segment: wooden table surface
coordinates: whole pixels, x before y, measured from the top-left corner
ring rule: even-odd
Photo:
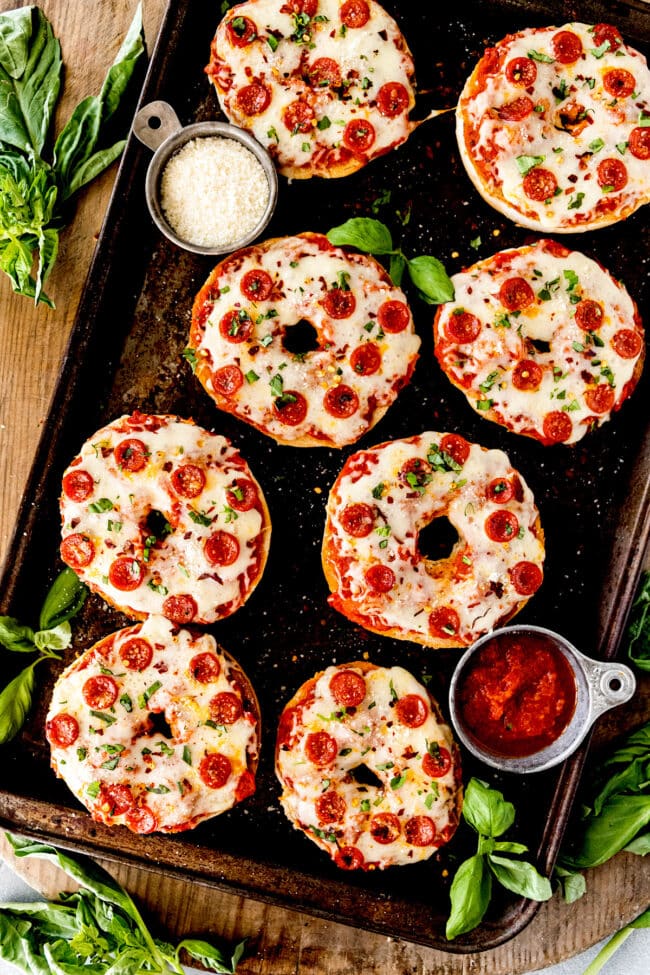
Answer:
[[[640,913],[650,899],[650,878],[641,858],[622,853],[608,864],[589,873],[586,897],[569,907],[556,897],[542,907],[528,928],[505,945],[489,952],[463,956],[436,951],[272,907],[123,865],[105,864],[141,903],[149,917],[177,936],[202,933],[234,940],[247,936],[250,948],[238,971],[243,975],[288,973],[340,975],[389,972],[399,975],[414,973],[515,975],[537,969],[580,952]],[[81,194],[73,222],[62,235],[60,254],[47,288],[57,309],[37,308],[27,299],[13,295],[7,278],[0,280],[0,563],[7,551],[18,507],[42,428],[116,172],[115,165]],[[136,8],[134,0],[40,0],[62,46],[66,72],[58,119],[67,119],[72,108],[85,95],[97,92]],[[34,885],[51,897],[64,887],[62,875],[39,861],[16,864],[3,841],[0,853]],[[166,6],[165,0],[143,0],[146,43],[150,53]],[[637,722],[648,702],[648,680],[644,680],[634,703],[617,713],[618,728]],[[10,0],[0,0],[1,11],[20,5]],[[220,3],[214,0],[216,25]],[[612,731],[604,724],[601,737]]]

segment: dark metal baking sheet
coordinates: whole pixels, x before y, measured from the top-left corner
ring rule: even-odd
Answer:
[[[473,842],[462,829],[447,847],[424,864],[365,874],[343,874],[287,822],[279,806],[273,767],[274,731],[283,705],[303,681],[326,665],[367,656],[377,664],[400,664],[428,679],[446,714],[447,685],[458,652],[436,652],[364,632],[328,608],[319,554],[327,492],[349,453],[361,446],[428,430],[455,430],[485,446],[503,448],[535,492],[547,538],[546,582],[518,619],[557,628],[588,653],[615,656],[648,538],[648,369],[632,398],[614,419],[573,448],[544,448],[478,417],[442,375],[432,355],[432,309],[410,296],[423,347],[415,375],[381,423],[356,446],[342,451],[281,447],[212,406],[183,359],[193,297],[211,270],[212,261],[178,251],[155,230],[144,204],[144,176],[150,154],[132,138],[126,149],[19,517],[0,589],[0,611],[28,619],[58,569],[60,475],[85,438],[104,423],[130,410],[179,413],[228,436],[246,457],[264,487],[274,524],[271,554],[263,580],[244,609],[210,629],[250,674],[262,702],[264,735],[257,795],[228,813],[178,837],[140,836],[94,823],[50,770],[43,725],[51,687],[61,667],[41,671],[39,701],[19,738],[3,750],[0,817],[2,826],[92,854],[176,873],[205,884],[453,952],[471,952],[493,947],[518,933],[537,911],[536,903],[498,893],[481,927],[449,944],[444,937],[450,876]],[[482,202],[467,180],[457,154],[451,113],[423,124],[406,145],[345,180],[280,182],[280,203],[267,236],[325,230],[353,215],[374,213],[391,225],[407,254],[434,253],[454,272],[495,250],[533,240],[535,235],[514,226]],[[453,7],[386,1],[413,49],[420,90],[418,114],[454,104],[465,78],[487,44],[516,29],[555,22],[616,20],[628,40],[648,53],[650,13],[644,3],[527,3],[523,0],[457,0]],[[141,104],[163,97],[173,105],[183,123],[220,116],[218,104],[203,72],[219,14],[217,4],[172,0],[145,82]],[[465,780],[475,773],[502,789],[519,811],[512,838],[527,844],[545,872],[554,862],[585,758],[586,745],[563,767],[530,777],[503,776],[465,757]],[[646,208],[621,225],[562,240],[602,262],[627,285],[648,321],[650,236]],[[75,627],[75,643],[67,658],[128,621],[92,595]],[[444,532],[432,531],[426,539],[426,551],[435,558],[451,546]]]

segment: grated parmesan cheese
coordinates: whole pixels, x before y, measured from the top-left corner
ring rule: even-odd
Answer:
[[[268,204],[270,192],[267,178],[261,165],[252,152],[233,139],[217,137],[192,139],[170,158],[162,173],[160,188],[160,204],[166,219],[177,236],[190,244],[208,247],[226,246],[246,236],[260,221]]]

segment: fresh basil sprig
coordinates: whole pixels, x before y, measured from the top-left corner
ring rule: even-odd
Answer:
[[[628,655],[637,668],[644,671],[650,671],[650,570],[642,573],[641,578],[634,602],[633,602],[625,639]]]
[[[400,248],[394,248],[390,229],[378,219],[359,217],[349,219],[344,223],[331,229],[326,235],[329,241],[336,246],[352,246],[365,253],[390,257],[389,274],[396,286],[400,287],[405,270],[409,275],[420,298],[429,304],[440,304],[454,300],[454,287],[441,262],[433,256],[424,255],[409,259]]]
[[[463,862],[457,870],[451,885],[451,911],[445,928],[448,941],[475,928],[482,921],[491,900],[493,878],[513,893],[538,901],[546,901],[553,895],[550,881],[539,873],[531,863],[512,858],[527,852],[527,847],[520,843],[503,841],[497,839],[510,828],[515,818],[514,805],[504,800],[503,794],[475,777],[467,785],[462,813],[464,819],[478,834],[478,852]]]
[[[127,35],[104,81],[99,95],[84,99],[76,108],[58,136],[53,147],[48,151],[49,134],[60,92],[63,67],[60,46],[46,17],[38,7],[28,6],[0,14],[0,234],[0,268],[9,276],[14,292],[53,306],[42,289],[57,257],[60,230],[69,218],[68,200],[120,156],[125,144],[124,139],[104,147],[101,142],[106,124],[114,115],[143,50],[141,7],[137,10]]]
[[[610,938],[585,970],[583,975],[597,975],[615,952],[632,933],[635,929],[646,928],[650,927],[650,906],[642,914],[620,930]]]
[[[148,971],[183,975],[180,957],[182,950],[213,972],[232,975],[244,951],[245,942],[238,943],[228,957],[217,947],[204,940],[189,938],[182,940],[177,946],[154,938],[136,905],[128,893],[108,872],[88,858],[65,853],[49,845],[7,835],[16,856],[43,858],[52,862],[81,886],[78,891],[61,895],[59,900],[0,905],[0,958],[12,963],[24,973],[91,972],[95,975],[114,975]]]
[[[57,577],[46,595],[39,617],[39,627],[36,631],[10,616],[0,616],[0,645],[13,652],[26,653],[39,653],[38,657],[27,665],[0,693],[0,745],[10,741],[19,731],[31,706],[34,683],[34,670],[37,664],[48,658],[60,659],[60,653],[70,645],[72,636],[69,620],[79,612],[89,591],[70,568],[66,567]]]

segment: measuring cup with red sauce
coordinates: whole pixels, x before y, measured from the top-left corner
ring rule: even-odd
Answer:
[[[636,680],[630,668],[620,663],[595,660],[584,655],[562,636],[541,626],[514,625],[488,633],[473,644],[459,660],[450,684],[450,705],[451,717],[458,736],[468,750],[487,764],[505,771],[528,773],[550,768],[567,758],[584,739],[595,720],[606,711],[629,700],[635,692]]]

